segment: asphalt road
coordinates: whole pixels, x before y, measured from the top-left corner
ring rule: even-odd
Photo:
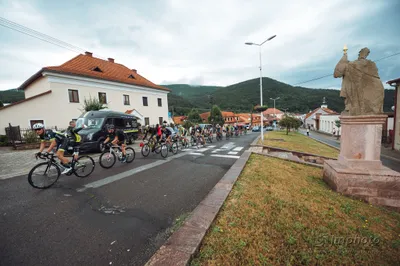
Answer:
[[[46,190],[36,190],[28,184],[26,175],[0,181],[0,265],[121,265],[143,265],[169,236],[177,218],[183,217],[192,211],[222,177],[240,155],[258,135],[254,133],[243,136],[209,144],[203,149],[186,151],[171,156],[166,160],[159,155],[152,154],[147,158],[142,158],[140,151],[136,150],[136,160],[131,164],[122,164],[118,162],[112,169],[102,169],[98,163],[91,176],[83,179],[73,176],[62,176],[54,186]]]

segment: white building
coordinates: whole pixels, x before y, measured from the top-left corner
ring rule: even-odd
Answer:
[[[392,138],[393,138],[392,143],[392,149],[400,151],[400,78],[396,78],[398,79],[391,80],[387,82],[386,83],[395,88],[394,107],[393,111],[394,111]]]
[[[331,134],[335,131],[335,135],[340,135],[340,129],[342,128],[338,128],[336,125],[336,121],[339,120],[340,122],[339,116],[341,115],[337,114],[323,114],[319,116],[319,131],[326,133]]]
[[[303,126],[312,130],[320,130],[320,116],[323,115],[337,115],[339,114],[334,111],[330,109],[329,109],[325,101],[325,97],[322,105],[307,114],[306,115],[303,122],[304,122]]]
[[[134,110],[141,115],[141,124],[156,124],[168,119],[168,107],[167,94],[171,91],[155,84],[138,74],[136,70],[114,62],[112,58],[105,60],[93,57],[91,52],[86,52],[85,55],[81,54],[59,66],[49,67],[44,67],[21,85],[19,89],[24,91],[25,100],[0,108],[0,134],[5,134],[5,129],[9,124],[23,128],[30,128],[34,123],[41,122],[48,127],[56,126],[60,128],[66,128],[70,120],[76,119],[81,115],[84,101],[90,97],[100,99],[109,110],[127,112]]]

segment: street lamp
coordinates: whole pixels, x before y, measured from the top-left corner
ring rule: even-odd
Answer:
[[[249,45],[254,45],[259,46],[259,51],[260,69],[260,106],[263,106],[263,102],[262,87],[262,67],[261,50],[261,46],[268,41],[269,41],[276,37],[276,35],[273,35],[263,42],[259,44],[251,42],[247,42],[244,44]],[[261,112],[261,139],[264,140],[263,129],[263,112]]]
[[[276,114],[275,103],[276,100],[280,99],[280,97],[278,97],[274,99],[272,98],[269,99],[274,101],[274,120],[276,118]],[[274,124],[275,130],[276,128],[276,120]]]

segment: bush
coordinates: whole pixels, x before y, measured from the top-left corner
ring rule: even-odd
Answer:
[[[24,138],[25,142],[29,144],[32,143],[37,143],[39,139],[37,135],[34,131],[26,131],[28,132],[24,133]]]
[[[5,135],[0,135],[0,146],[7,146],[8,144],[8,137]]]

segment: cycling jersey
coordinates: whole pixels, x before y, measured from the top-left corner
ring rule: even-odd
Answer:
[[[112,133],[109,133],[107,136],[110,140],[111,143],[115,138],[116,136],[118,137],[118,141],[124,142],[125,138],[124,134],[122,130],[116,130]]]
[[[166,127],[164,132],[166,136],[167,139],[169,136],[175,135],[173,129],[168,127]]]
[[[64,140],[66,137],[63,133],[51,130],[50,128],[49,130],[45,130],[45,132],[41,135],[39,135],[41,142],[50,141],[56,140],[56,142],[60,142]]]
[[[66,131],[67,135],[67,136],[72,143],[74,143],[79,144],[81,141],[81,136],[77,133],[84,128],[80,127],[82,128],[78,128],[68,127]]]

